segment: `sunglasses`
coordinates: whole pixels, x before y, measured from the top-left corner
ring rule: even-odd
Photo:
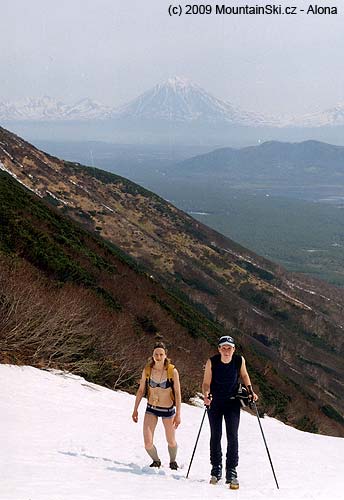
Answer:
[[[235,346],[235,342],[233,338],[229,336],[223,336],[219,339],[218,344],[218,346],[221,347],[223,345],[231,345],[233,347]]]

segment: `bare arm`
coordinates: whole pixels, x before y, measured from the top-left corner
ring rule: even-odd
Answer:
[[[173,425],[176,429],[177,428],[181,422],[181,390],[180,383],[179,374],[176,368],[174,368],[173,381],[174,388],[175,398],[176,413],[173,420]]]
[[[210,393],[210,388],[212,377],[212,372],[211,363],[210,359],[208,359],[205,366],[204,376],[202,386],[202,391],[204,399],[204,403],[206,406],[210,406],[211,401],[209,397]]]
[[[145,392],[146,378],[145,374],[145,370],[144,368],[141,377],[140,384],[137,392],[136,395],[133,413],[132,414],[132,418],[135,423],[139,422],[138,421],[138,408],[141,401],[143,397]]]
[[[242,355],[242,363],[240,371],[240,376],[243,382],[246,387],[251,388],[252,393],[253,397],[253,400],[256,401],[258,400],[258,395],[253,392],[251,382],[246,366],[245,358]]]

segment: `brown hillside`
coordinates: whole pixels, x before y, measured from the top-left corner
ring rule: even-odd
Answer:
[[[305,428],[314,424],[323,432],[339,434],[343,432],[343,354],[344,290],[287,273],[276,265],[263,259],[196,221],[157,196],[123,178],[95,169],[62,161],[45,154],[6,130],[0,128],[0,160],[5,170],[39,196],[57,207],[60,211],[121,248],[148,268],[154,281],[163,283],[167,287],[177,287],[211,313],[226,328],[235,332],[262,392],[266,407],[271,413]]]

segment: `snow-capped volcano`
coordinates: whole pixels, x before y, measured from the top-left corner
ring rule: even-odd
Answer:
[[[155,120],[167,120],[181,122],[192,122],[196,121],[211,122],[224,122],[243,125],[258,125],[266,120],[253,113],[245,112],[234,106],[231,103],[223,101],[213,96],[198,85],[184,78],[174,77],[161,84],[155,86],[130,102],[116,109],[112,116],[115,118],[131,118]]]
[[[89,99],[83,99],[74,104],[70,105],[47,96],[37,98],[28,98],[14,102],[0,102],[0,120],[5,121],[50,121],[79,120],[102,119],[106,118],[110,111],[109,108],[96,101]]]

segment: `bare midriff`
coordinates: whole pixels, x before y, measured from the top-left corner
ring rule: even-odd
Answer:
[[[173,405],[173,401],[171,398],[171,387],[166,388],[158,387],[149,387],[149,396],[148,403],[153,406],[157,406],[165,408],[169,408]],[[151,380],[159,384],[163,384],[167,379],[167,370],[164,374],[164,380],[157,380],[152,377],[151,376]]]

